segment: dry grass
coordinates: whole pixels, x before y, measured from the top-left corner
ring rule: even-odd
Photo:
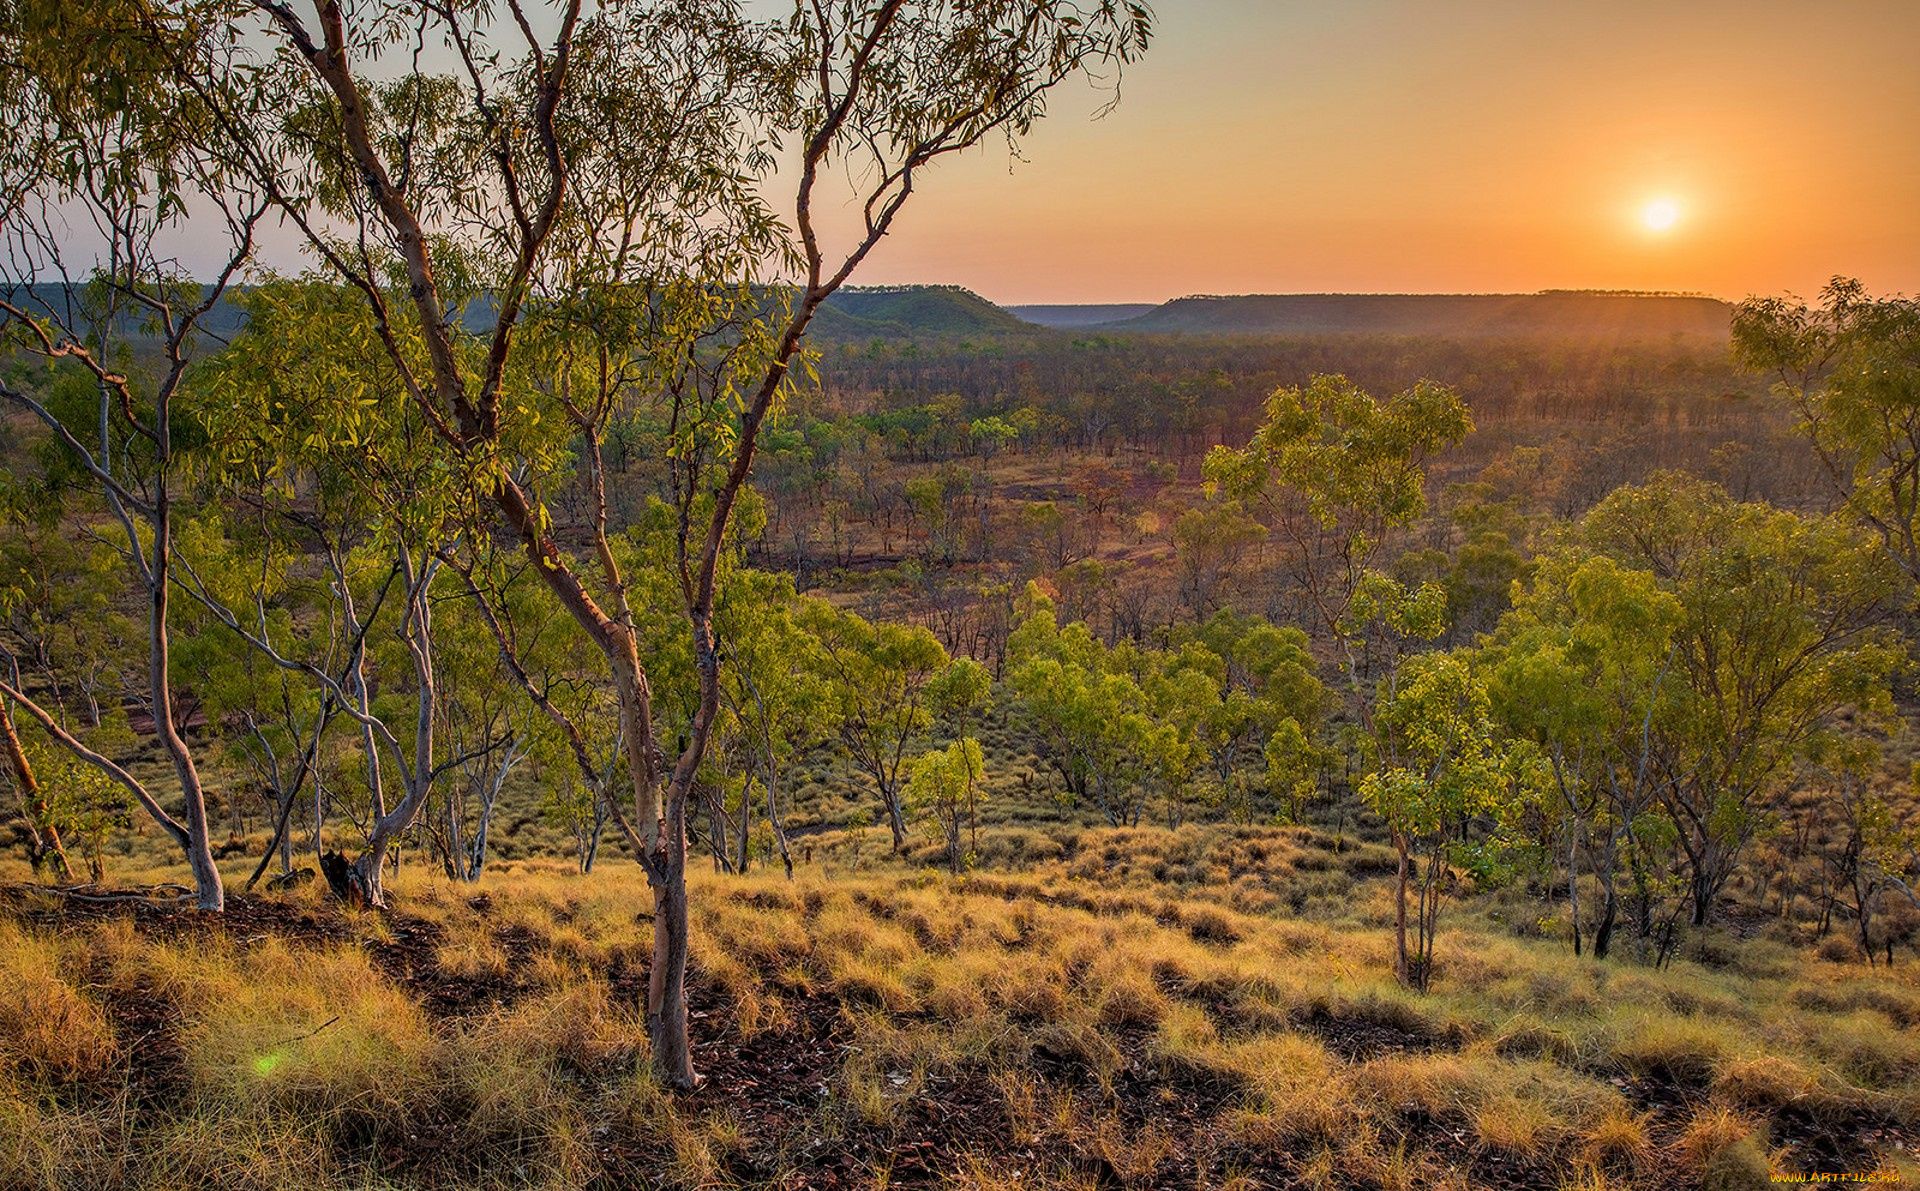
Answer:
[[[415,864],[394,881],[400,916],[343,916],[311,887],[286,897],[348,936],[325,944],[187,930],[164,940],[114,920],[63,933],[0,922],[0,1186],[575,1185],[636,1180],[684,1188],[763,1184],[841,1147],[861,1147],[863,1178],[881,1186],[896,1148],[960,1087],[990,1104],[943,1174],[954,1186],[1475,1186],[1479,1164],[1525,1163],[1562,1188],[1602,1189],[1735,1180],[1765,1161],[1763,1126],[1782,1113],[1835,1131],[1920,1116],[1920,986],[1907,969],[1841,972],[1768,941],[1728,942],[1658,972],[1622,957],[1601,965],[1506,927],[1524,908],[1509,895],[1463,906],[1441,943],[1434,992],[1415,998],[1392,983],[1370,844],[1338,851],[1303,829],[1088,832],[1065,860],[962,879],[903,871],[692,876],[695,979],[727,1035],[775,1053],[800,1026],[832,1031],[834,1061],[820,1088],[788,1089],[784,1122],[771,1132],[754,1098],[688,1101],[651,1085],[644,1022],[631,994],[651,952],[650,896],[641,873],[612,859],[588,879],[556,862],[524,859],[492,866],[479,886],[456,885]],[[450,1017],[432,1017],[369,956],[426,932],[430,971],[505,993]],[[124,1075],[133,1043],[121,1005],[157,1006],[178,1088],[137,1114]],[[1299,915],[1292,891],[1332,873],[1361,897]],[[1690,1107],[1652,1112],[1621,1092],[1638,1082]]]
[[[94,1001],[73,986],[61,973],[66,960],[65,950],[56,940],[29,936],[6,924],[0,924],[0,1001],[0,1074],[15,1073],[33,1082],[69,1081],[106,1075],[119,1050],[105,1015]]]

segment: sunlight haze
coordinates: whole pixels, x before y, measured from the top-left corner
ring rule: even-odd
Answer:
[[[1187,293],[1527,291],[1578,287],[1697,291],[1730,298],[1791,290],[1810,295],[1835,272],[1858,276],[1876,290],[1920,290],[1920,157],[1913,134],[1920,84],[1910,56],[1920,41],[1920,5],[1905,3],[1478,3],[1446,6],[1387,0],[1330,6],[1251,0],[1161,0],[1156,44],[1126,76],[1119,108],[1095,121],[1101,98],[1088,91],[1060,95],[1016,162],[998,145],[941,168],[906,221],[872,259],[863,282],[963,284],[1000,303],[1156,301]]]

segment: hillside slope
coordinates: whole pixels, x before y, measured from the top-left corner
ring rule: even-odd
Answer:
[[[1482,295],[1311,294],[1180,297],[1141,316],[1103,325],[1109,331],[1212,334],[1388,334],[1471,338],[1547,336],[1590,339],[1667,339],[1673,337],[1725,340],[1732,312],[1729,303],[1706,297],[1551,291],[1534,294]]]
[[[829,299],[815,320],[809,336],[817,340],[853,341],[877,338],[908,338],[920,335],[970,336],[1034,333],[1037,328],[972,292],[957,286],[913,286],[905,287],[845,289]]]

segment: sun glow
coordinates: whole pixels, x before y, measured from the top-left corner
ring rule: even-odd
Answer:
[[[1673,228],[1680,218],[1680,209],[1674,201],[1662,198],[1648,203],[1641,213],[1641,219],[1646,228],[1655,232],[1663,232]]]

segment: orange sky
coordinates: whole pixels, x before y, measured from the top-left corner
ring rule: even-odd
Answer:
[[[1701,291],[1729,298],[1793,290],[1809,297],[1833,273],[1862,277],[1874,292],[1920,290],[1920,0],[1339,0],[1158,0],[1159,39],[1129,76],[1119,110],[1094,122],[1095,97],[1065,94],[1014,163],[1000,146],[945,165],[924,181],[900,228],[861,270],[860,283],[961,283],[1000,303],[1156,301],[1192,292],[1481,292],[1583,287]],[[1678,205],[1678,223],[1656,235],[1640,217],[1660,197]]]

